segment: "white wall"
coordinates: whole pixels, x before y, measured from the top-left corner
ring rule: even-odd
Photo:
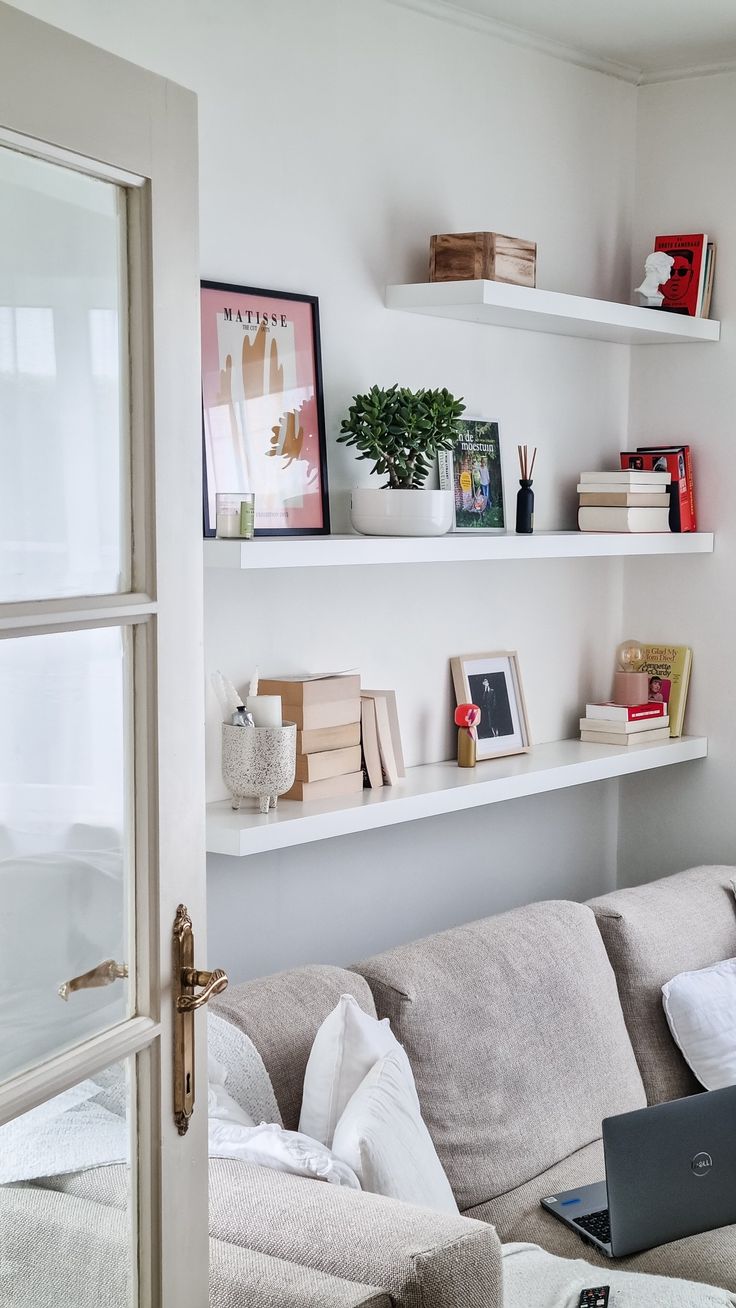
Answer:
[[[345,528],[347,490],[365,475],[334,439],[350,396],[370,384],[446,385],[465,397],[469,412],[500,420],[509,510],[514,503],[514,447],[522,440],[540,445],[535,479],[538,527],[573,526],[576,474],[620,447],[627,419],[629,352],[625,348],[388,313],[381,302],[385,282],[424,279],[431,232],[490,228],[537,240],[540,287],[628,299],[636,91],[629,85],[378,0],[285,0],[266,6],[253,0],[156,0],[26,0],[22,7],[197,90],[200,108],[202,276],[320,295],[334,528]],[[397,687],[408,760],[425,762],[451,753],[449,655],[473,650],[518,647],[536,741],[572,734],[584,697],[608,692],[612,648],[619,641],[620,562],[584,561],[284,573],[252,578],[218,573],[207,577],[207,662],[243,684],[257,662],[263,672],[360,665],[366,684]],[[551,893],[583,898],[614,884],[616,787],[610,783],[248,860],[210,859],[210,957],[238,978],[308,959],[347,959],[438,927]],[[216,707],[208,705],[208,791],[220,797]]]
[[[699,526],[717,531],[714,557],[678,560],[668,573],[666,586],[653,560],[626,561],[625,628],[636,638],[692,645],[694,654],[686,730],[709,735],[709,760],[622,783],[619,872],[622,883],[634,883],[702,862],[736,863],[736,805],[733,798],[736,769],[736,699],[733,688],[732,652],[736,646],[736,605],[734,601],[736,522],[734,517],[733,436],[736,407],[736,341],[728,313],[736,298],[736,253],[734,249],[736,177],[725,147],[736,110],[736,75],[722,75],[646,87],[640,90],[635,252],[640,267],[655,235],[668,231],[705,231],[719,242],[712,316],[725,319],[720,344],[683,349],[659,347],[632,352],[631,429],[632,449],[638,443],[690,442],[694,453]]]

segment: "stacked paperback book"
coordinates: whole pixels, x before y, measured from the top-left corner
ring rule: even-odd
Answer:
[[[668,740],[670,736],[670,723],[666,704],[662,702],[649,702],[639,705],[623,705],[612,703],[586,704],[586,716],[580,720],[580,740],[588,743],[631,747]]]
[[[304,801],[330,799],[361,791],[363,786],[361,743],[361,697],[360,676],[356,674],[307,677],[260,678],[259,694],[281,696],[283,721],[295,722],[297,727],[296,779],[294,785],[283,798]]]
[[[653,533],[670,531],[670,472],[628,467],[613,471],[590,471],[581,473],[577,488],[579,495],[578,525],[581,532]]]

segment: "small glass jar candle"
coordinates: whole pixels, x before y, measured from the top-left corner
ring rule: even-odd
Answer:
[[[216,536],[221,539],[252,539],[254,535],[255,497],[254,493],[217,493],[216,498]]]

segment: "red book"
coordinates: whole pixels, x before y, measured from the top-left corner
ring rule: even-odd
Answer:
[[[694,491],[694,482],[691,449],[689,445],[683,446],[653,447],[637,447],[637,452],[650,453],[682,454],[684,463],[684,474],[689,505],[689,512],[681,512],[681,521],[691,525],[679,526],[680,531],[697,531]],[[682,466],[678,461],[678,475],[681,474]],[[682,499],[682,488],[680,488],[681,494]]]
[[[691,532],[696,530],[696,524],[691,454],[689,446],[637,447],[636,452],[620,452],[621,469],[633,469],[649,471],[669,471],[671,475],[669,525],[672,532]]]
[[[699,313],[703,295],[707,245],[707,235],[701,233],[693,234],[656,236],[654,249],[672,256],[674,260],[668,280],[660,285],[660,291],[664,298],[660,309],[666,311],[696,317]]]
[[[614,702],[606,702],[599,704],[586,704],[586,717],[590,719],[596,719],[614,722],[618,721],[631,722],[662,717],[666,711],[666,705],[661,702],[649,702],[638,705],[621,705]]]

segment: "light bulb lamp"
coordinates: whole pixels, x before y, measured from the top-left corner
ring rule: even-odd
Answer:
[[[614,674],[612,699],[614,703],[627,706],[638,705],[648,702],[649,694],[649,678],[647,673],[638,670],[643,660],[643,649],[641,643],[635,640],[627,640],[618,646],[616,653],[616,670]]]

